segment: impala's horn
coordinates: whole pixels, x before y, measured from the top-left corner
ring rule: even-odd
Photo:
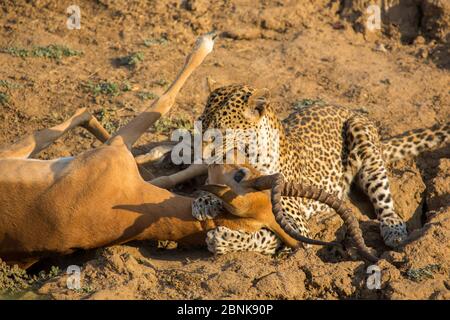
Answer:
[[[318,201],[327,205],[335,210],[343,220],[351,237],[354,239],[358,251],[363,257],[372,262],[377,262],[379,259],[371,253],[371,251],[365,244],[359,224],[351,209],[345,205],[343,201],[337,197],[316,187],[297,183],[285,182],[281,174],[273,174],[275,175],[263,176],[252,180],[246,181],[249,185],[258,190],[262,190],[271,189],[271,193],[272,209],[276,220],[285,231],[292,237],[300,241],[310,243],[309,241],[301,241],[305,238],[287,222],[283,214],[281,203],[281,196],[292,197],[302,197]],[[336,244],[334,243],[311,243],[314,244]],[[314,240],[313,241],[321,242],[322,241]]]

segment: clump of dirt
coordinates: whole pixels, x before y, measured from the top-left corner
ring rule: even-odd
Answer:
[[[187,126],[201,113],[208,93],[205,79],[208,75],[219,84],[248,83],[256,87],[268,87],[281,118],[298,106],[325,101],[363,112],[377,123],[384,139],[411,129],[450,122],[450,104],[449,3],[444,0],[391,1],[381,9],[381,30],[367,31],[368,7],[373,1],[360,0],[254,1],[247,0],[213,1],[196,0],[144,1],[80,0],[81,29],[67,29],[66,2],[49,0],[17,1],[7,0],[0,3],[2,36],[0,42],[0,144],[7,144],[32,131],[54,125],[80,107],[88,107],[112,133],[163,92],[180,67],[187,52],[198,34],[215,29],[223,33],[213,52],[193,75],[179,95],[176,105],[166,121],[140,139],[135,154],[147,151],[152,142],[167,139],[173,124]],[[27,288],[20,298],[85,299],[192,299],[221,298],[265,299],[360,298],[402,299],[449,299],[450,169],[450,149],[446,148],[426,153],[415,160],[405,160],[389,167],[389,173],[397,212],[407,221],[412,240],[394,251],[383,245],[370,203],[358,189],[352,190],[351,199],[367,243],[383,258],[374,270],[358,258],[338,216],[319,216],[309,223],[314,237],[328,241],[338,239],[346,246],[345,252],[319,247],[271,257],[255,253],[235,253],[213,258],[205,249],[181,249],[163,250],[145,242],[122,245],[45,261],[26,274],[18,269],[1,266],[0,289],[12,291]],[[75,129],[39,156],[43,159],[79,154],[100,144],[81,129]],[[20,56],[19,52],[33,52],[33,48],[65,48],[66,52],[83,53],[62,55],[57,59],[30,54]],[[27,279],[43,269],[49,272],[54,263],[63,271],[31,286]],[[81,266],[80,288],[69,289],[67,269],[70,265]]]
[[[444,42],[450,30],[450,6],[448,1],[440,0],[410,0],[406,1],[402,0],[386,1],[352,0],[353,1],[341,1],[340,13],[342,17],[351,22],[355,30],[368,34],[377,30],[381,33],[388,36],[407,43],[411,43],[417,36],[421,35],[431,39],[437,39]],[[378,27],[375,24],[379,18],[380,23]]]
[[[450,65],[450,49],[449,45],[450,29],[450,2],[443,0],[407,0],[381,1],[375,2],[368,0],[357,0],[355,1],[341,1],[339,12],[341,17],[350,23],[355,31],[363,33],[366,40],[370,41],[383,42],[386,38],[393,42],[389,45],[395,46],[399,42],[406,44],[414,44],[420,47],[416,54],[420,57],[429,57],[433,59],[435,63],[444,68],[448,69]]]

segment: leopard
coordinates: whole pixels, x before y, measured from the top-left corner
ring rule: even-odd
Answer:
[[[232,129],[241,132],[254,132],[268,151],[268,161],[258,161],[263,152],[242,148],[245,157],[258,160],[252,163],[253,167],[262,174],[267,175],[281,173],[286,181],[296,182],[301,181],[318,187],[343,199],[347,199],[352,184],[359,186],[371,201],[379,224],[381,238],[388,247],[397,248],[409,237],[405,221],[396,213],[387,170],[389,164],[407,157],[413,157],[426,150],[431,150],[448,142],[450,134],[450,122],[428,128],[415,129],[389,139],[381,139],[376,124],[363,113],[340,106],[323,102],[297,108],[283,120],[278,119],[275,103],[271,101],[269,89],[258,89],[245,84],[232,84],[215,89],[210,93],[203,112],[198,119],[202,124],[202,130],[213,129],[223,131]],[[263,229],[252,233],[219,227],[208,232],[206,241],[209,251],[218,254],[240,251],[254,251],[266,254],[274,254],[283,247],[283,243],[271,230]],[[308,222],[312,216],[332,210],[325,205],[311,199],[282,197],[281,201],[283,217],[298,234],[311,238]],[[192,202],[192,215],[199,220],[214,219],[223,209],[223,204],[220,199],[209,193],[204,192]],[[237,183],[245,178],[246,170],[238,170],[233,178]],[[231,148],[229,144],[225,143],[226,148]]]

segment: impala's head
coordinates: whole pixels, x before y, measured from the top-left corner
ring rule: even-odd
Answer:
[[[212,193],[222,200],[226,209],[231,213],[243,217],[248,217],[260,213],[266,212],[272,214],[270,194],[270,190],[257,190],[252,184],[252,180],[260,176],[259,172],[251,166],[247,164],[238,165],[234,164],[213,164],[208,167],[208,180],[207,185],[202,187],[202,189]]]

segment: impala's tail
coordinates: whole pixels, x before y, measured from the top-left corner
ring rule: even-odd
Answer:
[[[384,159],[389,162],[392,162],[406,158],[415,156],[424,151],[431,150],[444,145],[450,141],[450,122],[443,125],[438,125],[431,128],[423,129],[417,129],[406,132],[398,136],[382,141],[383,155]]]

